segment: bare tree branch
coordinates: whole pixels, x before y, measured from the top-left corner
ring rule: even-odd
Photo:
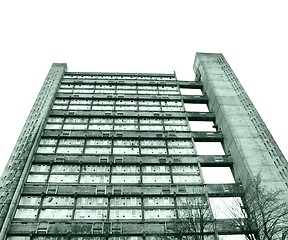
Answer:
[[[212,212],[209,206],[207,198],[204,196],[194,196],[192,197],[184,197],[179,200],[177,208],[178,208],[178,219],[172,223],[172,228],[174,235],[168,236],[170,235],[165,235],[164,239],[170,240],[174,239],[185,240],[204,240],[208,239],[208,234],[215,231],[215,223]]]
[[[255,233],[256,239],[263,240],[284,240],[285,236],[288,231],[288,207],[287,202],[283,201],[280,197],[282,192],[278,190],[267,190],[262,186],[262,182],[261,175],[258,175],[249,185],[249,186],[245,191],[243,198],[245,207],[246,217],[245,219],[233,218],[230,219],[231,224],[233,224],[241,229],[241,231],[245,232],[246,239],[251,240],[253,239],[249,233]],[[234,208],[230,208],[233,215]],[[234,212],[234,217],[236,214]],[[238,202],[237,204],[240,206]]]

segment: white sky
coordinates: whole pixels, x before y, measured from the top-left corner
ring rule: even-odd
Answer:
[[[286,157],[288,153],[286,137],[288,127],[286,121],[287,62],[288,48],[287,26],[288,18],[286,1],[244,0],[239,1],[223,0],[179,1],[160,0],[130,1],[95,1],[52,0],[46,1],[10,1],[0,2],[0,50],[1,84],[0,107],[1,111],[0,126],[0,170],[4,168],[41,86],[53,62],[67,62],[69,71],[153,72],[176,73],[179,79],[195,79],[192,69],[195,52],[219,52],[223,53],[255,105]]]

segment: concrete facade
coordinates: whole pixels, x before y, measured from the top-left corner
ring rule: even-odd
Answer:
[[[214,210],[216,202],[242,197],[248,182],[260,173],[266,186],[273,189],[276,184],[279,189],[287,191],[287,163],[280,150],[222,54],[196,53],[194,68],[196,81],[184,81],[177,79],[176,74],[76,72],[68,72],[66,64],[53,64],[25,124],[1,179],[0,240],[59,240],[66,239],[81,240],[108,239],[151,240],[168,235],[173,235],[173,222],[183,222],[183,202],[200,198],[213,218],[208,220],[210,227],[205,233],[207,240],[244,239],[244,233],[236,227],[230,226],[228,217],[218,217]],[[207,150],[216,151],[209,145],[214,143],[220,145],[220,152],[211,153]],[[216,178],[211,179],[207,170],[215,171]],[[223,178],[221,170],[229,174],[228,180]],[[198,127],[199,123],[209,127]],[[200,150],[203,143],[205,150]]]

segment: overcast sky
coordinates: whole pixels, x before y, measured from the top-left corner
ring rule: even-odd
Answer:
[[[288,157],[287,140],[288,127],[286,114],[288,37],[287,36],[287,26],[288,18],[286,1],[233,1],[229,0],[173,1],[135,1],[95,1],[52,0],[46,1],[10,1],[0,2],[0,49],[1,85],[0,106],[1,111],[0,126],[0,172],[4,168],[26,119],[53,61],[67,63],[69,71],[151,72],[170,73],[176,72],[178,79],[195,79],[192,67],[196,52],[222,52],[255,105],[284,154]]]

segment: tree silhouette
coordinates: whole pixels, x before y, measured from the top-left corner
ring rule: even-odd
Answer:
[[[183,240],[181,239],[190,240],[208,240],[210,235],[208,234],[214,232],[215,228],[215,223],[212,212],[209,206],[207,198],[204,196],[194,196],[192,197],[183,197],[179,199],[177,208],[178,210],[178,218],[172,222],[170,224],[169,228],[172,234],[165,234],[164,238],[169,240],[176,239]]]
[[[267,190],[262,182],[262,178],[260,174],[250,182],[244,192],[243,203],[236,200],[234,206],[229,208],[230,216],[231,214],[230,223],[245,233],[246,239],[251,240],[257,239],[262,240],[281,240],[288,239],[286,235],[288,231],[288,209],[287,200],[283,199],[283,192],[280,190]],[[239,219],[239,215],[236,211],[237,205],[243,210],[243,214]]]

